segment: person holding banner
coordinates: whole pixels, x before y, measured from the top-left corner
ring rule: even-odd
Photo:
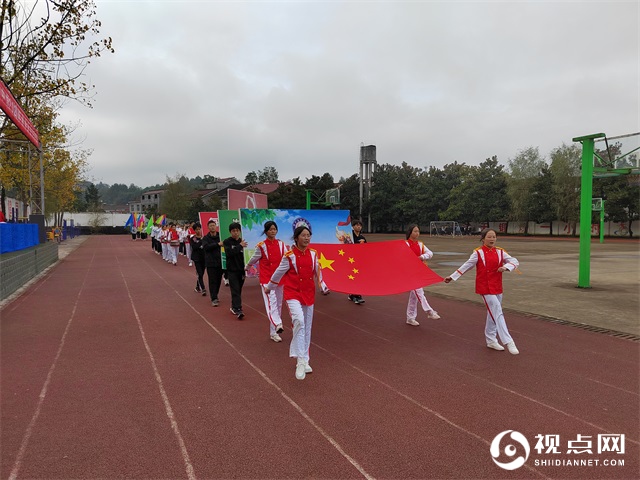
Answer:
[[[436,320],[440,318],[437,312],[429,304],[425,296],[423,288],[418,288],[409,292],[409,298],[407,308],[407,316],[406,323],[413,326],[419,326],[419,322],[416,321],[417,313],[417,305],[419,301],[428,318]],[[419,240],[420,230],[416,224],[410,224],[406,232],[406,242],[410,249],[424,262],[433,257],[433,253]]]
[[[195,291],[203,296],[207,295],[206,289],[204,284],[205,260],[205,256],[202,244],[203,235],[202,234],[202,228],[200,223],[198,222],[192,224],[193,234],[189,235],[188,242],[189,247],[188,250],[190,253],[189,262],[194,264],[197,278]]]
[[[309,354],[315,297],[315,281],[316,279],[323,293],[328,295],[329,291],[323,280],[316,250],[308,248],[311,238],[311,230],[305,225],[300,225],[294,231],[294,245],[291,250],[285,253],[278,267],[263,290],[268,293],[277,288],[282,279],[284,290],[283,297],[289,309],[293,324],[293,334],[290,346],[290,356],[297,359],[295,374],[296,379],[303,380],[307,374],[313,371],[309,363]]]
[[[497,235],[495,230],[486,227],[481,233],[482,246],[475,249],[468,260],[452,274],[443,280],[447,284],[458,279],[467,271],[476,267],[476,293],[482,296],[487,309],[485,332],[487,347],[499,351],[506,350],[497,340],[497,336],[512,355],[520,354],[508,330],[502,309],[502,274],[516,269],[519,265],[518,260],[510,255],[503,249],[495,246]]]
[[[248,245],[241,237],[241,224],[234,222],[229,225],[230,236],[223,241],[226,259],[226,270],[229,281],[231,293],[231,306],[230,311],[240,320],[244,318],[244,314],[242,308],[242,290],[245,279],[244,250]]]
[[[362,221],[358,220],[352,220],[352,235],[354,244],[363,244],[367,242],[366,238],[361,234],[362,229],[363,225]],[[361,294],[350,294],[348,297],[350,301],[354,302],[356,305],[366,303]]]
[[[217,232],[218,227],[215,221],[212,219],[208,221],[208,233],[202,238],[202,245],[205,255],[205,265],[207,273],[210,298],[213,307],[219,307],[219,302],[218,296],[223,274],[222,265],[221,248],[223,245]]]
[[[264,225],[264,234],[267,238],[257,244],[253,255],[245,267],[245,271],[249,271],[252,266],[258,263],[259,269],[259,281],[261,288],[270,330],[270,339],[277,343],[283,341],[279,334],[283,331],[281,314],[282,310],[283,292],[283,287],[280,285],[268,292],[264,290],[276,269],[280,264],[283,256],[287,250],[287,248],[283,241],[276,238],[278,231],[277,224],[273,221],[267,221]]]

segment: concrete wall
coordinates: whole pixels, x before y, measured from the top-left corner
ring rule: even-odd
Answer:
[[[0,300],[4,300],[29,281],[58,260],[58,244],[54,242],[49,242],[19,251],[7,253],[0,255]]]

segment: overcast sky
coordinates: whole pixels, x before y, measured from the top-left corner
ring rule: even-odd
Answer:
[[[358,172],[360,144],[377,146],[377,163],[399,165],[404,161],[415,167],[442,166],[455,161],[476,165],[495,154],[504,166],[521,150],[534,145],[546,158],[551,150],[576,137],[601,131],[611,136],[640,131],[639,3],[574,1],[408,2],[323,1],[319,2],[110,1],[97,0],[97,16],[102,22],[102,34],[112,37],[116,52],[97,59],[88,67],[86,80],[97,86],[93,110],[68,102],[60,119],[69,124],[80,122],[73,139],[83,139],[83,148],[91,149],[89,180],[151,186],[177,174],[224,177],[235,176],[242,181],[248,172],[274,166],[281,180],[331,173],[336,181]]]

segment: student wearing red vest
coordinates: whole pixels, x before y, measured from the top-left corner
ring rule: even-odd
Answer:
[[[406,323],[413,326],[419,326],[419,322],[416,321],[417,313],[417,307],[418,301],[426,313],[428,318],[436,320],[441,318],[437,312],[432,308],[425,297],[423,288],[419,288],[409,292],[409,298],[407,308],[407,318]],[[433,253],[419,240],[420,230],[416,224],[412,224],[407,228],[406,235],[406,242],[410,249],[424,262],[433,257]]]
[[[278,231],[277,224],[273,221],[267,221],[264,225],[264,233],[267,238],[257,244],[253,255],[245,267],[245,271],[248,271],[254,264],[258,263],[259,267],[259,281],[262,288],[262,293],[270,329],[270,338],[275,342],[283,341],[279,334],[283,331],[282,321],[281,317],[283,296],[283,286],[279,285],[268,293],[264,290],[276,269],[280,265],[282,258],[287,250],[287,248],[283,241],[276,238]]]
[[[294,245],[290,251],[286,252],[269,282],[264,288],[266,294],[276,288],[282,279],[284,287],[284,299],[289,309],[293,324],[293,334],[290,349],[290,356],[297,359],[295,375],[298,380],[303,380],[307,374],[313,371],[309,363],[309,353],[315,296],[315,283],[316,279],[324,295],[330,292],[322,280],[322,276],[316,251],[308,247],[311,237],[311,230],[305,225],[296,228],[294,232]]]
[[[502,352],[505,348],[497,341],[497,335],[510,353],[515,355],[519,352],[508,330],[502,309],[502,274],[516,269],[519,264],[518,260],[510,255],[503,249],[495,246],[497,235],[494,229],[486,228],[481,233],[482,246],[474,250],[469,259],[452,274],[444,279],[445,284],[458,279],[467,271],[476,266],[476,292],[482,296],[487,309],[485,332],[487,347]]]

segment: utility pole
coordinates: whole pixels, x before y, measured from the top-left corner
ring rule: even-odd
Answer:
[[[362,143],[360,149],[359,172],[359,201],[359,215],[362,220],[363,208],[363,202],[369,200],[372,183],[372,177],[377,164],[376,155],[376,146],[372,145],[364,146]],[[371,218],[369,214],[367,217],[367,232],[371,232]]]

